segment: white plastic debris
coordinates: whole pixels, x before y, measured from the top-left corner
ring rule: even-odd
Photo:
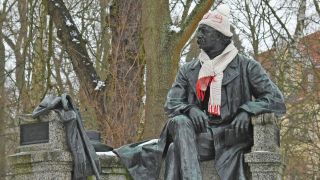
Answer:
[[[103,87],[105,86],[105,82],[99,80],[97,83],[97,85],[94,90],[99,90]]]
[[[169,28],[170,31],[177,33],[181,31],[181,28],[174,25],[171,25]]]
[[[69,21],[71,20],[67,19],[66,24],[66,25],[70,27],[70,26],[74,25]]]
[[[111,151],[106,151],[108,152],[96,152],[97,155],[101,155],[112,156],[116,156],[116,154],[115,153]]]
[[[139,146],[143,146],[149,144],[158,143],[159,139],[153,139],[148,141],[138,145]]]
[[[73,31],[70,32],[70,35],[73,37],[77,37],[77,32],[73,30]]]

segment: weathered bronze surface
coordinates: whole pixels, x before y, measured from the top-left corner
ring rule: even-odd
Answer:
[[[91,141],[101,142],[101,134],[97,131],[86,131],[87,136],[88,136]]]

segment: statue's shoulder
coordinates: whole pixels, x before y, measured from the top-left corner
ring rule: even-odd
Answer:
[[[247,55],[239,53],[237,56],[238,56],[240,63],[249,65],[250,66],[256,66],[256,65],[260,66],[260,62],[259,62],[251,57]]]
[[[181,66],[181,70],[182,69],[186,71],[188,71],[195,68],[200,62],[199,61],[197,58],[194,58],[190,61],[185,63]]]

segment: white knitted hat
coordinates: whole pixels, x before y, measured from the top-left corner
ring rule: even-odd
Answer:
[[[202,19],[199,23],[199,25],[201,24],[205,24],[217,30],[223,34],[229,37],[230,37],[233,35],[230,30],[230,25],[229,18],[230,10],[227,4],[220,4],[214,11],[210,11],[204,15]]]

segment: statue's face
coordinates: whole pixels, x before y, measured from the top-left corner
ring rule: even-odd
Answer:
[[[196,33],[197,41],[198,44],[200,49],[204,50],[205,52],[216,51],[220,51],[220,50],[225,48],[226,45],[223,36],[223,34],[213,28],[209,26],[204,24],[200,24]]]

